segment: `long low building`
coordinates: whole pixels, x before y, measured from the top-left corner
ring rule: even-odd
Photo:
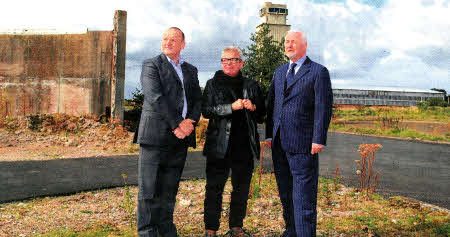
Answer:
[[[445,93],[431,90],[423,90],[409,89],[407,90],[391,88],[387,89],[383,88],[365,89],[349,89],[333,88],[334,104],[341,105],[365,105],[370,106],[375,105],[398,106],[416,106],[416,102],[423,102],[429,99],[434,98],[441,98],[445,100]]]

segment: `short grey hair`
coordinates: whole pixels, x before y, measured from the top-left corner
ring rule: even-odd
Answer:
[[[222,55],[226,52],[231,51],[237,52],[238,53],[240,58],[242,58],[242,53],[240,49],[238,47],[234,46],[229,46],[227,47],[223,50]]]
[[[305,33],[302,31],[294,29],[295,30],[289,30],[286,34],[287,37],[287,34],[292,33],[300,33],[302,35],[303,43],[307,43],[307,38],[306,33]]]

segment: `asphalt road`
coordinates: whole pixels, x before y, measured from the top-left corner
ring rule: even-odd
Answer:
[[[337,164],[339,168],[339,174],[344,184],[356,187],[359,185],[359,177],[356,173],[358,167],[354,160],[359,159],[357,150],[361,143],[380,144],[384,147],[376,153],[374,165],[375,169],[380,175],[377,191],[384,196],[399,195],[426,202],[450,209],[450,144],[437,144],[335,133],[329,133],[328,144],[324,151],[320,155],[320,176],[332,177]],[[0,202],[5,202],[41,196],[67,194],[81,191],[112,187],[122,186],[126,183],[132,185],[137,185],[137,156],[126,155],[124,156],[83,158],[66,160],[5,162],[0,162]],[[188,156],[182,178],[205,178],[205,159],[200,152],[190,152]],[[269,171],[272,169],[270,150],[265,155],[264,168]],[[127,174],[127,179],[123,179],[122,174]]]
[[[377,191],[385,196],[399,195],[434,204],[445,208],[450,209],[450,144],[438,144],[373,137],[334,133],[329,133],[328,144],[327,148],[320,154],[320,169],[319,173],[323,176],[332,177],[337,163],[339,167],[339,174],[342,178],[344,183],[351,186],[359,187],[359,176],[355,174],[358,166],[354,160],[359,159],[359,155],[357,151],[359,144],[380,144],[384,147],[377,151],[374,162],[374,169],[380,173],[380,175]]]

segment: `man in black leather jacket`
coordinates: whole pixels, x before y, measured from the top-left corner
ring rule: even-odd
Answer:
[[[231,180],[233,188],[231,195],[229,228],[230,226],[230,236],[249,236],[242,228],[245,215],[251,179],[254,166],[253,158],[259,157],[260,150],[259,137],[257,130],[257,122],[262,122],[265,114],[264,100],[258,83],[251,79],[244,77],[240,71],[244,64],[238,47],[230,46],[223,51],[221,61],[223,70],[217,71],[212,79],[208,80],[202,98],[202,115],[210,121],[206,133],[206,139],[203,154],[207,157],[206,174],[206,189],[204,209],[205,233],[206,237],[216,236],[216,232],[219,228],[222,205],[222,194],[231,169]]]

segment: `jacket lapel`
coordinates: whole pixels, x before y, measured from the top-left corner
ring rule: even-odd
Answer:
[[[169,62],[166,55],[162,54],[161,55],[161,56],[163,64],[163,68],[167,69],[166,70],[167,76],[166,78],[172,79],[173,77],[180,87],[182,86],[181,83],[180,79],[179,79],[178,75],[175,70],[171,63]]]
[[[290,82],[290,81],[287,82],[287,86],[286,91],[290,91],[288,90],[296,83],[306,74],[310,71],[310,65],[311,61],[308,56],[306,59],[304,63],[301,66],[299,70],[295,75],[294,80]]]
[[[190,97],[190,93],[189,78],[188,78],[190,75],[189,71],[185,63],[184,62],[181,66],[183,77],[184,93],[185,91],[186,99],[188,104],[189,105],[188,97],[189,99]],[[190,107],[188,105],[188,108]]]
[[[286,77],[288,68],[289,68],[289,63],[287,63],[283,65],[282,64],[283,68],[281,70],[281,76],[278,81],[278,84],[276,86],[276,90],[278,91],[277,95],[283,95],[283,99],[284,98],[284,94],[285,92],[284,88],[284,84],[287,79]]]
[[[188,80],[189,75],[189,71],[185,64],[183,64],[185,63],[181,64],[181,66],[183,77],[183,83],[186,87],[187,84],[186,84]],[[178,78],[178,75],[177,76]]]

